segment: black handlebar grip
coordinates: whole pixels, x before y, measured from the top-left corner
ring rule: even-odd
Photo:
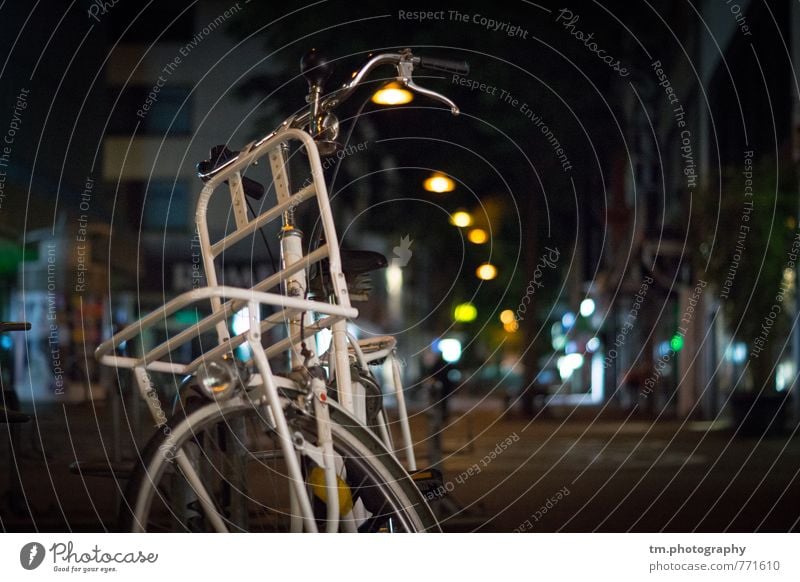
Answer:
[[[302,75],[304,76],[310,86],[320,86],[331,76],[333,69],[329,60],[314,48],[302,57],[300,65]]]
[[[6,332],[17,331],[27,331],[31,329],[31,324],[27,322],[0,322],[0,333]]]
[[[460,61],[428,57],[420,57],[420,67],[431,70],[435,70],[464,76],[469,74],[470,69],[469,64],[465,61]]]

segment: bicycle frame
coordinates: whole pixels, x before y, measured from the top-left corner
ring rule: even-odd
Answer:
[[[358,316],[358,311],[350,305],[346,280],[341,267],[340,250],[319,155],[314,140],[304,131],[288,127],[250,148],[232,164],[207,182],[199,196],[195,218],[208,286],[186,292],[116,334],[98,347],[96,355],[102,364],[132,369],[137,386],[157,426],[166,423],[166,416],[148,372],[165,372],[178,375],[192,375],[204,361],[222,357],[246,342],[250,347],[261,384],[251,397],[255,405],[265,402],[269,406],[294,488],[294,499],[306,531],[316,531],[316,525],[292,438],[280,402],[277,382],[269,363],[269,358],[287,350],[296,358],[302,358],[299,344],[326,327],[332,331],[332,345],[328,364],[335,376],[340,405],[352,414],[363,408],[357,405],[351,377],[349,344],[359,362],[365,367],[369,361],[382,357],[392,358],[394,384],[400,406],[403,447],[410,470],[416,470],[398,366],[394,358],[394,340],[366,358],[357,341],[347,334],[347,320]],[[281,218],[284,222],[281,243],[282,268],[247,290],[220,286],[214,259],[270,222]],[[197,303],[208,301],[212,313],[138,357],[120,356],[112,353],[116,346],[141,334],[148,328],[165,322],[175,312]],[[328,528],[335,530],[340,520],[336,476],[325,382],[316,379],[310,386],[320,442],[319,446],[328,490]],[[264,156],[269,156],[277,198],[277,204],[251,219],[247,214],[241,175],[246,168]],[[291,232],[286,219],[298,205],[316,197],[326,243],[307,255],[303,255],[301,237]],[[208,208],[213,195],[224,182],[228,182],[236,228],[219,240],[211,241],[207,220]],[[312,181],[297,192],[291,192],[286,169],[286,146],[292,141],[299,142],[308,155]],[[307,268],[324,259],[328,259],[335,303],[305,299]],[[177,348],[212,330],[216,331],[218,345],[188,363],[179,363],[171,357]],[[179,452],[176,461],[198,495],[208,514],[217,516],[211,522],[220,532],[226,529],[189,461]],[[244,307],[248,308],[250,323],[248,331],[232,337],[227,326],[227,319]],[[287,337],[265,348],[262,344],[262,333],[287,321],[289,330]],[[259,315],[262,305],[282,308],[262,320]],[[277,286],[285,287],[286,295],[265,292]],[[383,424],[383,442],[390,448],[391,442]],[[311,313],[326,315],[323,319],[314,322]]]
[[[292,483],[290,494],[293,518],[292,530],[316,531],[316,523],[297,455],[303,449],[324,469],[328,531],[337,531],[340,523],[352,531],[354,520],[340,515],[336,467],[326,382],[316,374],[302,375],[302,371],[319,368],[322,358],[305,346],[305,340],[325,328],[332,332],[331,348],[326,356],[329,374],[335,377],[339,405],[367,427],[364,387],[351,376],[351,359],[365,371],[372,360],[389,359],[398,407],[404,452],[409,470],[417,470],[393,337],[374,338],[360,342],[347,334],[347,320],[358,316],[358,311],[351,306],[336,232],[317,142],[313,139],[323,126],[323,118],[349,97],[375,67],[390,64],[396,66],[397,80],[411,90],[445,104],[455,116],[460,110],[445,96],[414,84],[412,76],[414,66],[467,75],[467,63],[418,57],[407,50],[373,56],[344,86],[322,99],[322,82],[329,73],[323,60],[311,58],[301,66],[309,84],[308,110],[283,122],[275,131],[249,145],[228,160],[199,174],[206,182],[198,198],[195,220],[208,287],[184,293],[103,342],[95,352],[100,363],[132,370],[140,393],[147,403],[157,427],[166,425],[166,417],[150,378],[151,371],[193,375],[205,361],[223,357],[245,342],[250,347],[258,376],[232,398],[249,399],[256,406],[267,404]],[[281,269],[246,290],[221,286],[214,261],[227,250],[276,219],[281,219]],[[317,444],[301,443],[290,433],[278,389],[280,382],[295,382],[273,374],[268,358],[288,350],[293,369],[301,372],[297,381],[311,403],[317,427]],[[118,345],[161,323],[165,323],[170,315],[194,303],[207,301],[212,313],[136,358],[113,354]],[[277,204],[249,218],[243,180],[244,172],[263,157],[268,157]],[[326,242],[305,256],[301,233],[294,224],[294,209],[313,197],[316,201]],[[206,216],[213,195],[224,182],[228,185],[236,229],[212,242]],[[194,490],[216,530],[226,531],[225,524],[188,458],[179,450],[175,460]],[[307,300],[308,268],[327,259],[332,289],[327,301]],[[294,192],[290,184],[287,155],[293,142],[307,153],[311,182]],[[218,345],[186,364],[172,359],[177,348],[215,329]],[[227,319],[246,306],[250,323],[246,332],[230,336]],[[261,334],[285,322],[288,336],[264,348]],[[384,412],[378,412],[378,432],[388,452],[394,451]],[[261,320],[261,305],[281,308]],[[283,294],[268,293],[274,287],[282,287]],[[313,313],[326,316],[315,321]]]

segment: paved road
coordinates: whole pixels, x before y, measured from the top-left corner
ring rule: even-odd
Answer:
[[[800,531],[800,437],[788,435],[764,440],[737,438],[724,424],[664,422],[657,423],[617,413],[598,419],[596,409],[558,410],[553,418],[536,421],[483,408],[465,413],[445,431],[445,475],[452,485],[452,496],[464,510],[443,521],[449,531],[512,531],[516,529],[544,532],[631,531]],[[496,445],[516,435],[519,439],[504,450]]]
[[[550,418],[531,420],[514,413],[503,413],[498,402],[459,401],[443,436],[445,455],[443,471],[451,493],[447,507],[440,506],[446,531],[510,531],[517,529],[540,532],[565,531],[800,531],[800,438],[788,435],[766,440],[734,438],[730,429],[705,423],[652,422],[615,413],[598,418],[596,409],[553,410]],[[71,460],[111,456],[110,408],[101,403],[51,407],[37,411],[38,425],[24,425],[16,460],[21,465],[26,498],[17,498],[18,513],[2,508],[3,530],[100,531],[110,526],[115,510],[117,486],[112,479],[72,475],[67,468]],[[416,436],[426,434],[429,419],[420,411],[412,418]],[[2,428],[0,465],[10,468],[6,427]],[[417,444],[416,451],[424,463],[429,445],[424,439]],[[5,491],[5,471],[0,481],[0,491]]]

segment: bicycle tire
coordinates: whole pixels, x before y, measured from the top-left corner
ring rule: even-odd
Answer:
[[[243,396],[223,402],[204,402],[200,406],[190,405],[175,415],[148,442],[128,483],[120,512],[118,524],[121,531],[203,531],[202,510],[173,498],[159,489],[166,487],[165,479],[180,480],[180,474],[169,459],[170,451],[201,451],[204,459],[212,466],[213,447],[203,438],[214,427],[231,427],[234,420],[240,419],[261,429],[271,430],[260,409]],[[361,525],[371,532],[384,521],[391,525],[391,530],[411,532],[440,531],[439,524],[413,481],[396,458],[371,431],[362,425],[335,403],[329,405],[335,450],[344,460],[353,489],[365,505],[386,509],[386,513],[373,511],[372,522]],[[313,438],[316,434],[316,422],[310,414],[301,411],[282,396],[285,411],[291,412],[291,427]],[[261,522],[256,528],[250,519],[254,507],[249,507],[245,513],[246,523],[234,522],[228,512],[220,511],[231,531],[257,531],[266,529]],[[233,487],[235,497],[252,501],[253,494],[246,484]],[[173,526],[167,527],[157,521],[155,505],[166,505],[167,519]],[[289,515],[276,507],[260,507],[265,511],[271,511],[284,519],[290,519]],[[257,467],[260,474],[272,471],[277,475],[279,470]],[[222,474],[215,466],[206,477]],[[194,524],[184,513],[195,511]],[[271,531],[287,531],[286,527],[275,526]],[[218,456],[225,457],[228,453],[223,450]],[[263,504],[255,499],[254,505]],[[175,513],[179,508],[181,515]]]

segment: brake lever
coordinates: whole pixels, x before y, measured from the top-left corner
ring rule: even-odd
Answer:
[[[451,113],[455,116],[460,115],[460,110],[454,102],[445,96],[420,86],[415,83],[411,78],[402,83],[410,90],[429,97],[445,104],[450,107]]]
[[[428,97],[435,100],[443,103],[449,107],[453,115],[456,116],[460,114],[460,110],[456,104],[446,96],[431,90],[427,89],[416,84],[413,79],[413,60],[402,59],[397,66],[399,75],[397,79],[400,83],[412,91]]]

